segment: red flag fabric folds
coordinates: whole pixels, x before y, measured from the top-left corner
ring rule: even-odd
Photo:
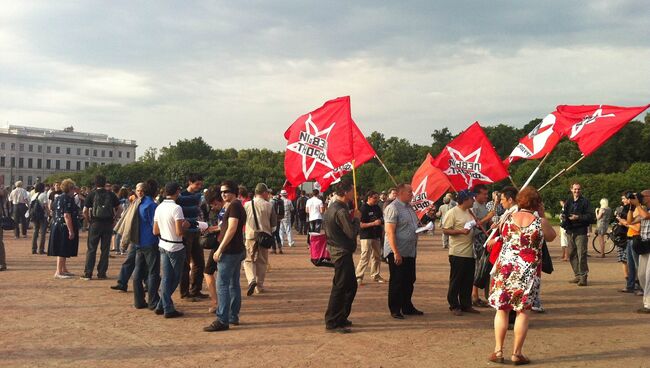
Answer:
[[[466,130],[449,143],[435,159],[432,164],[441,169],[448,177],[454,188],[458,191],[471,188],[478,184],[491,184],[499,181],[507,177],[508,173],[501,160],[488,138],[477,121]]]
[[[557,112],[553,112],[547,116],[524,137],[520,139],[518,144],[506,160],[503,161],[506,167],[513,162],[522,159],[536,159],[541,158],[553,150],[564,134],[562,122],[558,122]]]
[[[286,191],[287,193],[287,198],[292,201],[296,200],[298,187],[297,186],[293,186],[287,179],[284,184],[282,189]]]
[[[561,105],[557,106],[556,110],[558,117],[564,120],[564,133],[571,140],[577,143],[581,152],[586,156],[590,155],[595,151],[629,122],[648,108],[650,105],[631,107],[623,107],[607,105],[581,105],[577,106],[565,105]]]
[[[311,112],[301,116],[288,128],[284,135],[287,140],[287,147],[285,155],[285,177],[294,185],[299,185],[308,180],[315,180],[319,182],[322,191],[326,190],[329,185],[351,170],[353,160],[356,168],[374,156],[375,152],[356,125],[351,116],[350,98],[347,96],[328,101],[321,107]]]
[[[425,159],[413,176],[411,184],[414,195],[411,204],[419,219],[423,217],[429,207],[450,189],[453,189],[453,186],[445,174],[438,168],[432,165],[433,157],[428,153]]]

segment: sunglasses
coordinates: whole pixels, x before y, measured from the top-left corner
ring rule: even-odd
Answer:
[[[233,194],[235,194],[235,192],[229,189],[225,189],[227,190],[221,190],[221,193],[222,195],[230,193]]]

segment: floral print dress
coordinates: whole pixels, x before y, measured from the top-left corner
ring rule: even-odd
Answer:
[[[491,294],[488,300],[490,305],[496,309],[521,311],[531,309],[534,300],[538,298],[540,285],[543,235],[541,225],[541,220],[538,216],[529,226],[519,228],[510,217],[504,224],[501,231],[503,242],[501,252],[492,270]]]

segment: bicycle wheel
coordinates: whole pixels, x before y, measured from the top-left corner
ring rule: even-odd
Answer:
[[[608,254],[614,251],[615,247],[615,244],[609,233],[606,233],[604,237],[605,242],[604,247],[605,254]]]
[[[594,251],[598,254],[600,254],[601,253],[599,247],[599,245],[597,239],[599,237],[594,235],[592,239],[592,247]]]

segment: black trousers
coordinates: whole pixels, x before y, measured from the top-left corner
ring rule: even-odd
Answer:
[[[449,305],[451,310],[460,308],[461,309],[466,309],[471,308],[472,304],[471,297],[475,267],[475,260],[471,258],[453,256],[449,256],[450,270],[450,276],[449,287],[447,297]]]
[[[203,248],[199,243],[200,233],[198,232],[185,232],[183,240],[185,245],[186,255],[185,267],[181,276],[180,286],[181,296],[193,295],[199,293],[202,289],[204,275],[205,264]]]
[[[44,252],[44,247],[47,229],[47,218],[44,217],[43,219],[37,220],[32,221],[34,225],[34,230],[32,240],[32,252],[36,252],[38,247],[38,252]]]
[[[348,318],[351,312],[351,307],[357,291],[357,285],[352,254],[347,254],[335,260],[334,265],[334,274],[331,292],[327,310],[325,314],[325,322],[327,328],[331,328],[342,327],[345,322]]]
[[[86,259],[84,275],[89,277],[92,276],[93,269],[96,261],[96,255],[98,247],[100,245],[101,253],[97,269],[97,273],[98,277],[105,277],[108,268],[109,262],[110,245],[113,234],[113,225],[112,221],[93,221],[89,228]]]
[[[16,239],[20,234],[19,226],[20,228],[22,225],[22,235],[26,237],[28,225],[28,219],[24,216],[28,210],[27,204],[21,203],[14,205],[13,210],[14,219],[16,226],[14,230]]]
[[[414,284],[416,280],[416,258],[412,257],[403,257],[401,266],[395,265],[394,254],[390,253],[387,258],[389,266],[390,276],[388,290],[388,306],[391,314],[410,313],[416,309],[412,303],[412,297],[414,289]]]

